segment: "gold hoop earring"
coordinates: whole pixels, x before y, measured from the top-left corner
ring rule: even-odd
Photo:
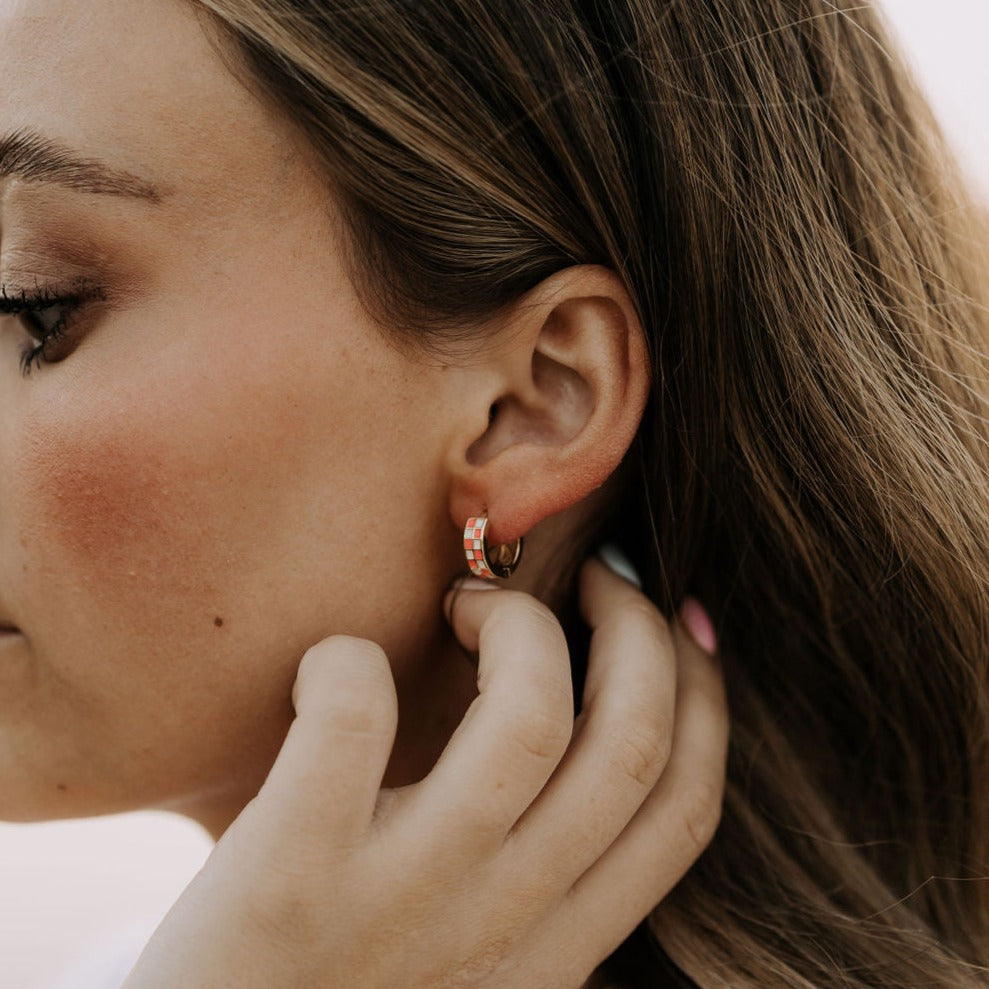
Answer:
[[[500,544],[489,554],[486,538],[486,532],[489,520],[487,516],[469,517],[464,530],[464,549],[470,570],[477,577],[487,579],[503,579],[509,577],[518,566],[522,556],[523,542],[521,537],[517,538],[513,544]]]

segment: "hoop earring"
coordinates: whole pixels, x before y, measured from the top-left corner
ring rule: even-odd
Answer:
[[[517,538],[513,544],[502,544],[496,547],[490,557],[486,540],[486,532],[489,520],[487,516],[469,517],[464,530],[464,549],[469,567],[474,576],[487,579],[503,579],[508,577],[515,571],[522,557],[523,541],[521,537]]]

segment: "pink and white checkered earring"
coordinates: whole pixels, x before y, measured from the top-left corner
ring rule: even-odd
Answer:
[[[490,555],[486,540],[486,532],[489,520],[487,516],[469,517],[464,530],[464,549],[469,567],[474,576],[487,579],[507,578],[515,571],[522,557],[523,541],[520,536],[513,544],[503,544],[496,547]]]

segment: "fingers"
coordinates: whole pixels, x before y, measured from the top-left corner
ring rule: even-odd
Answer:
[[[455,632],[466,649],[479,651],[478,695],[429,776],[418,787],[410,813],[421,807],[422,826],[451,841],[466,839],[474,846],[500,847],[505,836],[545,784],[561,758],[571,738],[573,723],[572,690],[567,646],[561,628],[549,610],[530,597],[517,592],[476,590],[457,594],[450,618]]]
[[[648,795],[665,767],[672,743],[676,686],[676,658],[669,627],[657,609],[633,586],[594,559],[583,567],[580,586],[582,610],[592,630],[583,708],[576,737],[550,782],[513,831],[514,849],[522,868],[540,868],[573,883],[613,842]],[[546,837],[566,834],[567,841],[549,841]]]
[[[285,820],[292,820],[298,832],[326,845],[330,835],[341,847],[365,832],[370,822],[395,735],[397,720],[397,697],[390,667],[382,649],[368,640],[335,635],[310,648],[302,659],[293,692],[296,715],[282,748],[257,800],[263,803],[271,801]]]
[[[712,838],[720,816],[728,741],[728,712],[721,669],[716,659],[703,652],[678,621],[673,628],[673,642],[677,657],[676,714],[671,757],[659,781],[628,826],[602,857],[573,885],[566,908],[554,918],[562,937],[567,929],[598,929],[610,953],[684,875]]]

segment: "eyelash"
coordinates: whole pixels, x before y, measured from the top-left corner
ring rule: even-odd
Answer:
[[[0,287],[0,315],[22,316],[42,313],[51,308],[62,307],[65,311],[48,330],[27,330],[37,342],[22,349],[20,357],[20,366],[23,376],[29,376],[32,366],[40,368],[42,364],[47,362],[46,351],[52,344],[63,338],[78,317],[81,307],[93,298],[102,298],[102,293],[96,288],[63,292],[47,288],[37,288],[29,294],[26,289],[9,296],[5,287]]]

